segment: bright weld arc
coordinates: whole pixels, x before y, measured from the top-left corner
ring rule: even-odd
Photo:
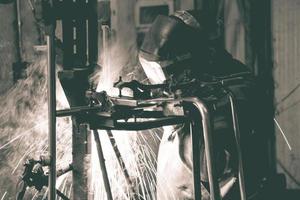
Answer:
[[[278,122],[274,117],[274,119],[275,123],[280,131],[286,143],[287,144],[290,151],[292,150],[291,146],[286,136]]]

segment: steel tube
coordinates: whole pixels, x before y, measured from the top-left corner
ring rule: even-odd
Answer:
[[[192,102],[200,112],[202,119],[203,132],[205,148],[205,153],[207,161],[207,166],[209,182],[210,190],[210,199],[213,200],[221,200],[220,191],[217,175],[216,177],[216,171],[214,163],[215,159],[214,158],[213,148],[212,141],[212,131],[210,117],[208,110],[204,102],[197,98],[184,98],[183,100],[188,102]]]
[[[56,196],[56,81],[55,58],[54,35],[55,34],[51,34],[47,36],[48,56],[48,133],[50,158],[49,175],[49,187],[48,199],[51,200],[55,200]],[[50,28],[54,31],[54,26]]]
[[[22,28],[21,15],[20,11],[21,13],[20,4],[20,0],[16,0],[15,5],[16,3],[16,13],[17,27],[18,47],[19,61],[21,62],[23,61],[22,50],[23,52],[22,45]]]
[[[195,129],[195,126],[193,120],[190,125],[190,132],[192,140],[192,154],[193,172],[193,180],[194,194],[194,198],[195,200],[198,199],[200,200],[202,195],[201,192],[201,165],[199,157],[200,147],[200,136],[199,131]]]
[[[244,173],[242,155],[242,151],[240,141],[240,131],[238,119],[237,112],[235,105],[235,100],[234,96],[230,91],[228,94],[230,102],[232,116],[233,130],[234,128],[235,139],[237,150],[238,162],[239,168],[238,175],[240,194],[241,200],[246,200],[246,190],[245,186]]]
[[[106,168],[105,163],[105,161],[102,148],[101,143],[99,136],[99,134],[97,130],[93,130],[94,137],[96,144],[98,155],[100,165],[102,176],[104,182],[104,186],[106,191],[107,196],[107,200],[113,200],[111,190],[110,185]]]
[[[48,138],[49,142],[50,162],[49,170],[48,189],[48,200],[56,200],[56,64],[55,57],[56,59],[55,46],[55,20],[51,23],[48,28],[47,42],[48,52],[47,50],[48,64],[47,62],[48,70]],[[53,7],[53,2],[50,0],[50,6]]]
[[[91,106],[81,106],[77,107],[72,107],[69,109],[57,110],[56,115],[58,117],[62,117],[71,116],[73,115],[85,113],[91,111],[96,111],[101,109],[101,106],[89,107]]]

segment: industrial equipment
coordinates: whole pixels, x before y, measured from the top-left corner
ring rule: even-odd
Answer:
[[[236,141],[236,145],[240,149],[238,120],[235,110],[235,101],[234,97],[230,91],[226,89],[228,85],[245,81],[247,75],[232,77],[212,82],[192,82],[175,85],[168,83],[156,85],[145,85],[136,81],[124,82],[120,79],[115,85],[120,91],[118,97],[111,97],[107,95],[105,91],[101,92],[96,92],[92,89],[86,90],[86,96],[90,105],[78,107],[74,107],[70,109],[57,111],[56,116],[60,117],[81,115],[82,123],[88,123],[91,130],[93,129],[98,151],[99,159],[108,199],[113,199],[113,195],[111,194],[109,181],[106,173],[106,169],[101,146],[97,130],[99,129],[106,130],[142,130],[163,126],[184,123],[198,124],[202,124],[205,147],[205,152],[207,159],[207,166],[209,173],[209,187],[211,200],[220,199],[219,185],[216,174],[214,152],[213,154],[214,144],[212,138],[213,133],[210,115],[212,115],[217,106],[219,98],[215,95],[217,90],[222,92],[222,96],[227,95],[231,105],[229,110],[232,114],[232,119]],[[157,90],[174,92],[179,89],[187,89],[191,87],[197,87],[205,91],[211,91],[203,93],[203,98],[193,97],[153,97],[153,91]],[[182,115],[169,115],[158,109],[152,110],[148,108],[158,108],[165,104],[169,103],[181,107],[188,104],[193,105],[193,109],[199,113],[202,118],[196,118],[200,115],[192,115],[187,111]],[[200,165],[200,159],[193,159],[195,199],[201,199]],[[201,130],[197,131],[191,127],[191,131],[193,146],[193,158],[197,158],[200,147]],[[241,156],[239,153],[239,169],[237,174],[240,186],[241,199],[245,200],[245,189]],[[122,88],[130,88],[133,92],[133,96],[130,97],[122,95]],[[25,172],[32,171],[33,164],[41,162],[32,162],[30,170],[27,164]],[[124,174],[129,184],[132,184],[125,170]],[[120,165],[126,170],[125,166],[120,159]],[[33,184],[27,186],[37,186]]]
[[[212,200],[220,200],[221,196],[215,162],[214,149],[212,116],[218,109],[221,98],[227,98],[230,103],[228,111],[230,113],[237,151],[238,169],[236,174],[239,184],[239,192],[241,200],[246,200],[246,190],[244,180],[243,161],[241,151],[239,124],[234,93],[230,90],[230,86],[242,83],[248,80],[249,74],[238,74],[227,77],[217,78],[209,82],[203,82],[195,80],[181,83],[167,82],[161,84],[151,85],[142,84],[137,81],[124,82],[121,78],[113,85],[119,89],[119,96],[115,97],[109,96],[105,91],[96,92],[94,88],[89,86],[88,78],[97,63],[98,50],[97,45],[98,32],[97,23],[96,0],[81,1],[53,0],[43,4],[44,11],[43,15],[46,26],[48,49],[48,60],[49,112],[49,161],[47,165],[50,173],[44,175],[42,161],[29,160],[25,166],[25,171],[22,177],[24,184],[19,193],[20,200],[27,186],[33,186],[39,189],[44,186],[48,186],[49,190],[48,200],[54,200],[57,194],[65,198],[56,188],[56,178],[59,174],[56,169],[56,117],[72,116],[73,130],[73,161],[72,165],[73,179],[73,192],[77,199],[87,199],[86,189],[87,185],[84,175],[85,171],[83,165],[87,164],[81,160],[88,160],[89,153],[86,149],[87,144],[84,138],[88,137],[88,131],[92,130],[95,138],[103,180],[108,200],[113,200],[113,195],[111,191],[99,136],[98,130],[106,130],[107,134],[111,136],[110,130],[144,130],[163,126],[187,123],[191,123],[191,133],[192,139],[194,199],[201,200],[201,189],[200,161],[197,157],[200,150],[201,131],[203,131],[203,137],[207,162],[210,198]],[[63,33],[62,38],[63,62],[63,70],[57,73],[71,107],[65,110],[56,110],[55,84],[56,76],[55,61],[56,57],[55,46],[55,30],[57,20],[61,20]],[[129,197],[135,199],[135,191],[115,141],[112,136],[110,141],[113,146],[127,183],[131,189]],[[167,104],[181,108],[183,112],[177,115],[165,113],[161,107]],[[187,90],[191,88],[197,88],[201,94],[196,96],[181,96],[176,92],[183,89]],[[132,90],[133,96],[124,96],[122,92],[123,88],[128,88]],[[151,22],[146,19],[140,18],[137,22],[143,27]],[[70,8],[68,13],[63,12],[66,7]],[[167,4],[170,13],[171,4]],[[162,4],[162,13],[166,10]],[[143,8],[139,8],[139,12],[143,12]],[[196,125],[202,129],[195,129]],[[82,15],[78,16],[79,9]],[[187,106],[189,109],[182,109]]]

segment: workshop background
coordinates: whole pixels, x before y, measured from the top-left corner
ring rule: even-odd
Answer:
[[[300,102],[300,72],[299,68],[300,58],[300,0],[278,0],[264,1],[254,0],[250,1],[244,0],[214,0],[215,8],[221,8],[222,10],[215,9],[216,13],[220,13],[219,19],[223,22],[224,43],[229,52],[236,58],[251,67],[256,75],[267,73],[273,74],[273,79],[269,77],[274,87],[274,92],[270,92],[272,97],[274,93],[274,110],[275,117],[286,137],[285,139],[276,123],[271,124],[269,130],[274,130],[275,144],[276,151],[275,155],[276,169],[280,172],[285,174],[288,189],[300,189]],[[123,55],[117,59],[117,66],[133,66],[136,61],[136,53],[143,34],[149,27],[149,22],[145,24],[138,18],[142,17],[140,8],[144,6],[168,6],[167,13],[163,8],[151,14],[153,16],[159,13],[166,14],[172,13],[176,10],[199,8],[207,6],[204,0],[112,0],[108,1],[99,1],[99,10],[102,14],[99,18],[99,25],[109,19],[114,37],[115,55]],[[22,23],[21,28],[22,32],[20,40],[22,44],[21,61],[16,50],[19,48],[16,30],[17,28],[15,9],[14,3],[0,4],[0,93],[3,97],[11,91],[17,82],[14,77],[14,63],[25,61],[29,63],[35,63],[43,50],[44,41],[43,34],[36,23],[32,11],[32,0],[21,0],[20,4],[21,18]],[[9,185],[15,182],[7,180],[10,175],[0,178],[0,200],[13,198],[14,185]],[[9,146],[5,144],[10,137],[0,133],[0,173],[3,177],[4,161],[11,159],[6,156]],[[263,55],[269,56],[266,60],[267,66],[262,66],[259,55],[255,55],[251,49],[260,49],[261,45],[267,48]],[[119,67],[112,79],[117,78],[119,74],[125,72]],[[155,139],[149,140],[152,146],[157,146]],[[0,111],[1,119],[5,118],[6,113]],[[267,20],[270,13],[270,21]],[[127,72],[131,71],[126,67]],[[251,34],[256,35],[251,38]],[[264,41],[269,39],[269,43]],[[272,91],[272,86],[268,86]]]

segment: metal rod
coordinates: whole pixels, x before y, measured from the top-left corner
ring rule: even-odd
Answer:
[[[87,106],[79,106],[77,107],[72,107],[69,109],[57,110],[56,115],[58,117],[64,117],[74,115],[81,113],[81,114],[84,113],[91,111],[94,111],[99,110],[103,107],[99,106],[95,106],[93,107]]]
[[[198,199],[200,200],[202,195],[201,192],[201,165],[199,157],[200,147],[200,132],[195,129],[195,125],[194,122],[191,122],[190,125],[190,130],[192,141],[192,152],[193,170],[193,174],[194,192],[194,198],[195,200]]]
[[[57,194],[61,199],[66,200],[70,200],[66,195],[58,190],[56,190]]]
[[[103,74],[105,74],[107,76],[105,80],[111,80],[111,75],[110,69],[111,71],[110,60],[109,48],[110,42],[109,43],[110,33],[110,27],[107,25],[103,25],[101,26],[102,30],[102,37],[103,49],[102,51],[103,55],[102,59],[103,63]]]
[[[68,172],[73,170],[73,168],[72,164],[69,164],[67,167],[59,169],[59,171],[58,169],[56,174],[57,176],[58,177]]]
[[[197,98],[184,98],[183,100],[188,102],[192,102],[200,112],[202,119],[203,132],[205,148],[205,153],[207,161],[207,166],[209,182],[210,190],[210,199],[213,200],[221,200],[220,191],[218,180],[216,173],[215,164],[214,166],[215,161],[213,152],[212,137],[212,131],[210,117],[208,110],[204,102]],[[198,200],[200,198],[194,198]]]
[[[235,136],[237,151],[238,160],[239,164],[239,168],[238,175],[239,185],[241,200],[246,200],[246,190],[245,186],[244,173],[242,156],[242,152],[240,141],[240,131],[238,119],[237,112],[235,105],[235,100],[234,96],[232,92],[229,92],[228,94],[230,102],[231,108],[232,119],[234,132]]]
[[[56,78],[55,67],[55,59],[54,44],[54,40],[53,36],[49,35],[51,36],[47,36],[48,54],[48,118],[49,122],[48,120],[49,148],[50,155],[49,184],[49,188],[48,199],[50,200],[54,200],[56,195],[56,188],[55,190],[56,182],[56,87],[55,82]]]
[[[133,194],[134,196],[135,192],[132,181],[131,182],[130,176],[127,169],[124,161],[122,157],[119,149],[113,135],[111,130],[108,130],[106,131],[112,146],[116,156],[119,164],[124,175],[126,181],[129,187],[129,189],[131,193],[132,196]]]
[[[50,162],[49,171],[48,190],[49,188],[48,197],[49,200],[56,200],[56,71],[55,56],[56,58],[55,49],[55,26],[54,21],[49,27],[49,32],[47,36],[48,58],[48,136],[49,142]],[[52,1],[50,1],[52,7]]]
[[[110,185],[106,168],[105,164],[105,160],[104,157],[100,140],[98,131],[97,130],[93,130],[94,138],[96,143],[98,155],[101,171],[104,183],[104,185],[106,192],[107,196],[107,200],[113,200],[111,190]]]

